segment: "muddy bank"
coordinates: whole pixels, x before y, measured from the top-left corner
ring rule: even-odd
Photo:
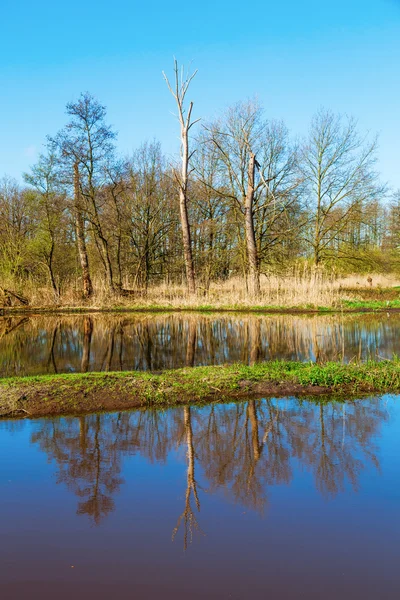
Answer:
[[[4,399],[0,400],[0,418],[21,417],[37,417],[76,414],[84,414],[96,412],[120,410],[149,406],[156,404],[161,407],[176,404],[191,404],[245,399],[250,396],[261,397],[313,396],[332,395],[334,390],[328,387],[294,384],[282,384],[270,382],[253,383],[239,382],[239,390],[210,390],[208,394],[200,396],[187,392],[180,391],[177,395],[165,394],[164,399],[160,398],[153,400],[143,393],[139,386],[135,389],[127,389],[124,385],[108,382],[110,386],[106,385],[99,388],[94,386],[87,390],[85,386],[78,390],[76,385],[72,390],[65,386],[61,389],[54,389],[54,386],[41,386],[31,389],[22,385],[16,388]]]

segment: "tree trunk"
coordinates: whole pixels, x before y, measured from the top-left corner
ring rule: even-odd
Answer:
[[[56,282],[53,269],[54,244],[54,241],[52,241],[51,249],[49,255],[47,266],[48,267],[50,280],[54,295],[55,302],[58,302],[60,296],[58,288]]]
[[[78,250],[81,268],[82,269],[83,289],[83,297],[86,299],[92,296],[93,292],[93,288],[90,274],[85,235],[85,228],[80,199],[79,178],[79,170],[78,163],[75,163],[74,168],[74,198],[75,222]]]
[[[184,254],[186,275],[188,292],[193,295],[196,291],[195,275],[192,250],[190,226],[188,217],[187,202],[188,170],[189,154],[188,131],[186,126],[182,126],[181,132],[183,153],[182,158],[182,169],[179,193],[180,209]]]
[[[106,239],[100,236],[100,245],[102,250],[106,275],[107,286],[110,292],[115,292],[114,288],[113,275],[111,259],[110,258],[108,244]]]
[[[245,200],[245,225],[247,252],[248,258],[250,279],[251,291],[254,297],[258,297],[260,294],[260,284],[258,260],[258,256],[255,236],[254,225],[253,207],[254,195],[255,163],[255,155],[251,152],[250,155],[248,169],[248,183],[247,192]]]

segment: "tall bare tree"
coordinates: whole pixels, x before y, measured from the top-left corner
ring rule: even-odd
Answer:
[[[322,108],[313,118],[308,139],[301,152],[300,169],[305,182],[310,226],[306,235],[306,240],[311,246],[315,265],[319,265],[324,260],[334,253],[331,248],[337,248],[342,238],[342,233],[364,202],[371,202],[382,197],[385,189],[378,181],[378,176],[374,169],[376,160],[377,138],[369,142],[359,136],[356,121],[352,118],[344,118]]]
[[[105,232],[105,226],[102,214],[105,196],[104,191],[108,184],[109,163],[113,160],[115,132],[105,123],[106,109],[92,96],[88,93],[83,93],[76,102],[67,103],[66,112],[72,118],[64,129],[59,132],[56,137],[49,139],[51,146],[59,150],[61,160],[67,168],[74,172],[74,184],[76,184],[76,167],[78,167],[80,196],[84,205],[84,216],[90,224],[94,234],[100,258],[105,270],[107,286],[110,292],[114,291],[113,272],[109,240]]]
[[[178,117],[180,125],[181,149],[181,170],[180,174],[176,173],[176,178],[179,190],[179,198],[180,214],[182,230],[184,255],[188,292],[193,295],[196,291],[196,282],[194,264],[192,249],[191,232],[188,214],[188,186],[190,173],[189,166],[191,155],[189,149],[189,132],[192,127],[198,120],[192,121],[192,116],[193,102],[191,101],[187,109],[185,107],[185,98],[190,84],[197,72],[186,74],[183,68],[179,70],[176,58],[174,61],[174,82],[172,85],[164,72],[163,75],[169,89],[176,102],[178,110]]]

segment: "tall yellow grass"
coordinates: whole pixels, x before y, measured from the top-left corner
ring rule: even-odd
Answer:
[[[103,280],[94,280],[95,295],[85,304],[82,299],[79,280],[73,281],[62,290],[61,298],[57,301],[50,287],[38,286],[32,281],[25,282],[23,286],[16,286],[15,282],[0,282],[0,286],[18,290],[28,298],[31,306],[42,307],[54,307],[59,306],[100,308],[123,307],[147,307],[158,306],[167,308],[193,308],[204,306],[219,308],[250,308],[256,306],[287,307],[336,307],[344,300],[362,299],[363,290],[377,290],[400,286],[400,277],[393,275],[370,274],[368,282],[368,275],[350,275],[346,277],[337,278],[327,272],[310,269],[301,269],[288,276],[261,276],[261,295],[257,298],[252,297],[247,290],[246,281],[239,277],[233,277],[226,281],[212,283],[206,292],[199,283],[197,295],[189,296],[184,285],[172,284],[162,284],[150,287],[147,291],[135,290],[128,296],[118,296],[109,293]]]

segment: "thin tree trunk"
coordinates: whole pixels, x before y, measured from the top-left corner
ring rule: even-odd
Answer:
[[[248,257],[251,288],[252,295],[257,298],[260,294],[260,284],[258,260],[258,256],[255,236],[253,211],[254,191],[255,167],[255,155],[251,152],[250,155],[248,169],[248,183],[247,192],[245,200],[245,226],[247,250]]]
[[[50,280],[54,295],[55,301],[58,302],[59,298],[59,291],[57,287],[53,270],[53,265],[54,245],[54,241],[52,241],[51,249],[49,255],[47,267],[48,267]]]
[[[190,294],[194,294],[196,291],[195,275],[193,259],[190,227],[188,215],[187,204],[188,169],[189,155],[188,132],[188,127],[183,124],[181,128],[182,146],[183,153],[182,158],[182,165],[181,180],[179,192],[180,210],[185,265],[188,290]]]
[[[108,288],[110,292],[114,292],[113,274],[111,260],[109,254],[109,250],[107,241],[102,237],[100,237],[100,243],[102,250],[103,255],[106,274],[106,279]]]
[[[79,170],[78,163],[74,163],[74,197],[75,219],[75,223],[77,240],[78,250],[82,272],[83,286],[83,297],[86,299],[93,295],[93,288],[90,274],[88,258],[85,237],[85,228],[80,199],[79,178]]]

